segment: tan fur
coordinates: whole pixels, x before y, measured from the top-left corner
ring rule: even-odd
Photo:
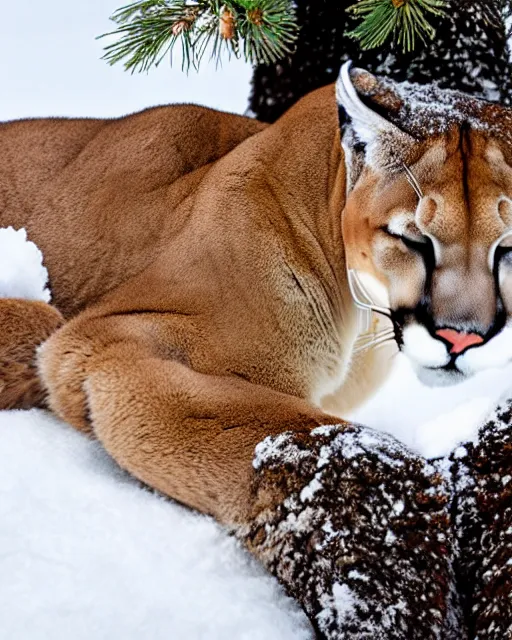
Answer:
[[[98,438],[118,463],[140,479],[177,500],[231,523],[244,519],[251,506],[250,485],[254,447],[266,436],[286,430],[306,431],[320,424],[340,421],[321,410],[322,403],[336,413],[349,411],[378,385],[391,362],[388,350],[378,362],[374,353],[353,359],[352,350],[357,331],[355,309],[346,280],[346,263],[372,274],[408,305],[420,297],[425,271],[417,255],[381,230],[397,211],[414,215],[418,200],[404,177],[364,165],[347,200],[345,157],[341,145],[334,89],[331,85],[308,95],[272,126],[194,106],[162,107],[114,121],[60,120],[16,122],[0,126],[0,226],[24,227],[45,256],[55,305],[68,321],[44,343],[37,362],[50,409],[78,429]],[[408,158],[430,198],[415,224],[436,235],[446,249],[443,269],[456,269],[455,278],[471,292],[467,303],[453,304],[449,288],[437,287],[433,301],[440,318],[465,314],[474,305],[473,322],[488,323],[492,312],[487,291],[469,285],[477,277],[486,288],[490,274],[481,267],[486,251],[505,226],[506,206],[490,211],[484,202],[490,191],[477,186],[493,177],[492,191],[512,193],[501,145],[472,132],[469,147],[462,146],[456,130],[416,145]],[[34,346],[46,338],[59,318],[42,305],[41,323],[31,331],[9,317],[9,301],[0,301],[0,321],[33,356]],[[471,215],[460,184],[468,165],[472,176]],[[0,406],[26,405],[22,388],[19,401],[0,392]]]
[[[247,513],[254,446],[267,435],[290,429],[299,430],[334,421],[310,402],[340,384],[349,351],[343,342],[355,338],[354,310],[346,291],[340,213],[343,206],[344,176],[333,88],[329,87],[309,96],[272,128],[249,119],[191,106],[160,108],[115,121],[33,121],[9,123],[0,128],[0,226],[26,227],[29,238],[41,248],[49,273],[55,305],[69,321],[44,344],[38,363],[51,410],[77,428],[98,437],[116,460],[140,479],[180,501],[232,523]],[[1,325],[9,321],[3,312],[8,301],[0,301]]]
[[[63,322],[62,315],[54,308],[42,302],[13,299],[0,300],[0,409],[20,409],[43,405],[45,395],[36,371],[35,354],[36,347],[45,340],[61,326]]]

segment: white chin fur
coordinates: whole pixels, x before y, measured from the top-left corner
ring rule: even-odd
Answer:
[[[512,323],[484,345],[470,348],[455,360],[457,371],[441,369],[450,362],[450,356],[444,343],[432,337],[425,327],[418,324],[411,324],[403,330],[403,344],[402,351],[410,360],[420,381],[428,386],[442,386],[459,383],[462,379],[492,368],[503,368],[512,361]]]
[[[417,365],[413,365],[415,373],[420,382],[426,386],[431,387],[438,387],[455,385],[463,381],[467,376],[459,372],[451,370],[424,368]]]
[[[508,325],[498,334],[487,343],[482,346],[471,348],[456,360],[456,366],[464,375],[469,376],[484,370],[492,368],[501,368],[507,365],[512,359],[512,326]]]
[[[406,327],[403,332],[403,345],[402,350],[416,368],[433,368],[442,367],[448,364],[450,360],[450,356],[444,343],[432,337],[425,327],[418,324],[413,324]]]

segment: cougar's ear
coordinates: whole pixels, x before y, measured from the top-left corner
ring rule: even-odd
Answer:
[[[407,150],[416,140],[392,122],[390,117],[401,109],[402,102],[400,96],[393,92],[393,83],[384,82],[365,70],[352,68],[350,60],[342,66],[336,85],[336,94],[342,128],[342,139],[348,162],[355,161],[354,153],[359,155],[364,152],[364,162],[376,170],[388,170],[402,164],[407,154]],[[359,157],[358,164],[362,163]]]

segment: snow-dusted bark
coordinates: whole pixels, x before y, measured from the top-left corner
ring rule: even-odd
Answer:
[[[346,32],[354,28],[355,23],[346,12],[347,7],[354,4],[354,0],[296,0],[297,12],[301,30],[295,54],[273,65],[262,65],[256,68],[253,78],[253,89],[250,106],[256,117],[266,121],[273,121],[306,93],[336,80],[341,64],[348,59],[373,73],[388,76],[396,80],[424,83],[437,82],[441,87],[455,89],[494,101],[510,104],[512,93],[512,68],[510,63],[505,24],[496,8],[487,0],[452,0],[446,18],[431,20],[437,29],[435,39],[425,45],[418,41],[416,51],[404,55],[399,49],[390,51],[389,43],[380,49],[361,52],[358,42],[347,37]]]
[[[450,457],[429,461],[410,451],[391,436],[352,424],[318,428],[309,435],[288,433],[264,440],[257,448],[254,464],[256,505],[251,524],[237,533],[249,549],[301,604],[315,626],[319,638],[347,640],[501,640],[512,635],[512,402],[502,406],[480,430],[477,442],[458,447]]]
[[[512,405],[510,401],[500,407],[480,430],[478,441],[458,448],[451,457],[455,491],[454,510],[454,527],[457,540],[457,567],[459,591],[462,595],[471,638],[482,640],[499,640],[512,637]]]
[[[449,511],[450,484],[437,467],[410,451],[390,436],[354,424],[316,429],[309,435],[287,433],[259,444],[255,460],[257,505],[253,523],[240,534],[247,546],[302,605],[314,624],[319,638],[337,639],[462,640],[465,636],[459,620],[452,565],[453,545]]]

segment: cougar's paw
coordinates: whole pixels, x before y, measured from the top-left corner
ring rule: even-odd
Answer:
[[[463,639],[465,635],[455,600],[449,511],[450,487],[443,474],[421,457],[416,455],[391,437],[356,425],[319,427],[309,434],[285,433],[265,440],[257,447],[255,460],[254,509],[251,521],[237,533],[250,551],[259,558],[301,604],[312,621],[320,639],[411,640]]]
[[[44,395],[38,377],[35,361],[36,349],[45,340],[63,323],[63,318],[57,310],[44,302],[16,299],[0,299],[0,409],[25,408],[43,405]]]
[[[21,363],[3,360],[0,359],[0,410],[9,409],[26,409],[44,406],[44,392],[40,384],[33,366]]]

